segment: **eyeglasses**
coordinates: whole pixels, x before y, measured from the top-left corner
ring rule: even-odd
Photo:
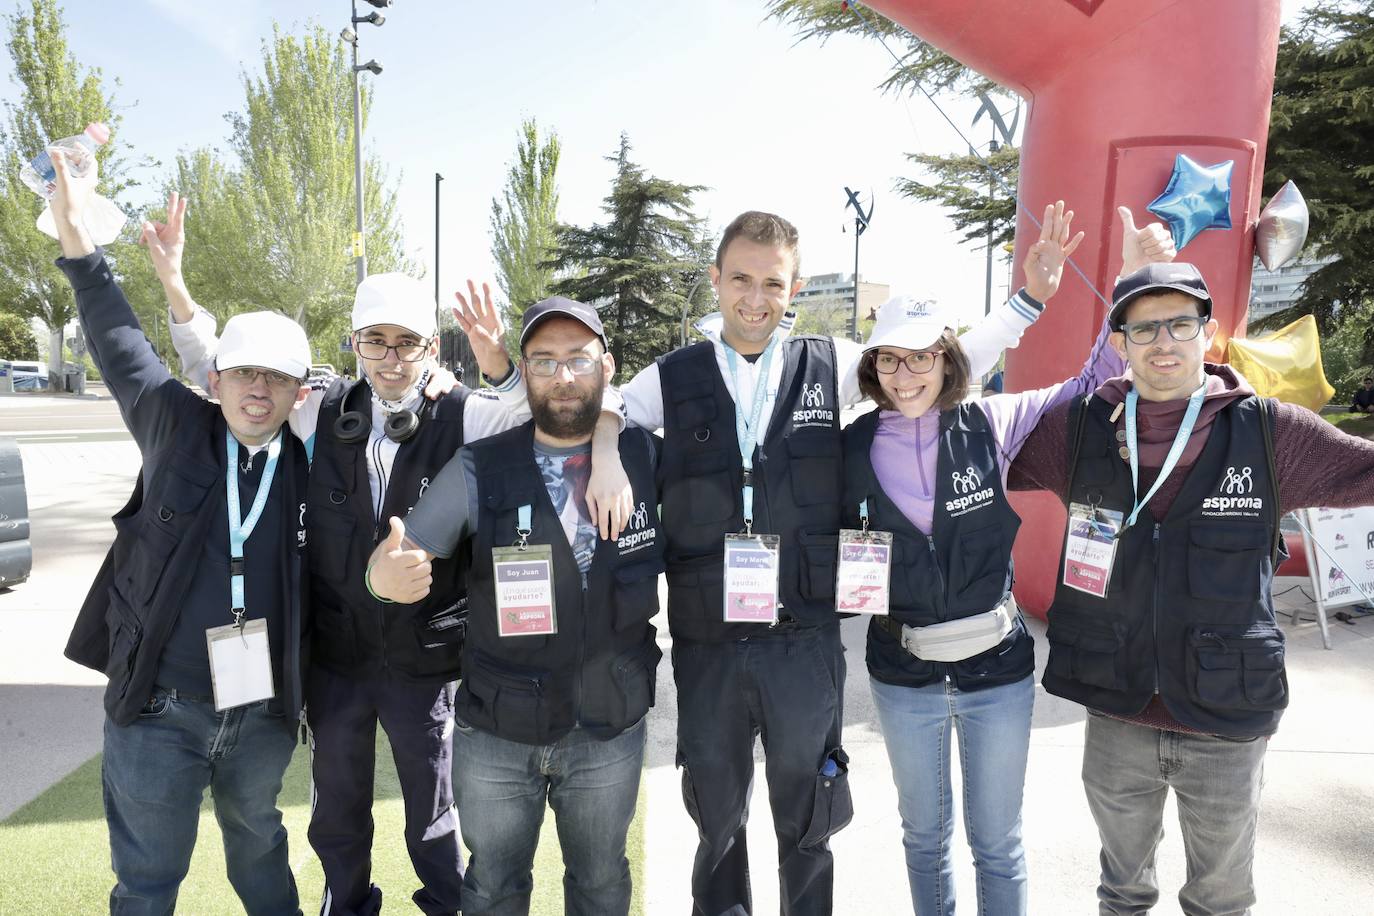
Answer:
[[[220,373],[245,386],[251,386],[260,375],[270,388],[279,391],[298,388],[303,384],[302,380],[276,371],[252,367],[236,367]]]
[[[924,374],[929,372],[935,364],[937,357],[943,355],[944,350],[918,351],[910,353],[904,358],[891,353],[879,352],[874,359],[875,370],[883,374],[893,374],[897,372],[899,365],[904,364],[910,373],[917,374]]]
[[[388,345],[380,341],[372,341],[358,340],[356,344],[357,355],[365,359],[377,361],[385,359],[389,351],[394,351],[398,359],[403,362],[416,362],[422,360],[426,355],[430,345],[430,339],[417,343],[405,343],[393,346]]]
[[[1206,321],[1203,316],[1180,316],[1168,319],[1133,322],[1125,324],[1122,329],[1128,340],[1138,345],[1147,345],[1155,342],[1162,327],[1167,329],[1169,335],[1174,341],[1181,342],[1191,341],[1197,337]]]
[[[579,356],[560,361],[552,358],[536,358],[523,360],[527,371],[533,376],[542,377],[551,377],[557,374],[562,367],[566,366],[573,376],[585,376],[594,373],[601,366],[601,359]]]

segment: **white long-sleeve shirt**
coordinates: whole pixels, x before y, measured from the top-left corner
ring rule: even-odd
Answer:
[[[977,378],[992,368],[1004,350],[1017,346],[1025,329],[1037,319],[1043,306],[1022,292],[1018,293],[959,338],[971,364],[971,377]],[[665,419],[658,363],[651,363],[621,388],[627,420],[633,425],[652,430],[661,428]],[[738,403],[751,405],[760,368],[757,362],[737,360],[736,370],[741,391],[737,391],[720,334],[723,320],[718,312],[697,321],[696,327],[714,346],[718,369],[729,393]],[[863,399],[857,380],[857,367],[864,350],[859,343],[841,338],[832,338],[836,350],[839,401],[842,408],[854,405]],[[769,367],[766,396],[756,441],[763,442],[766,438],[783,372],[784,359],[772,359]],[[780,344],[791,333],[792,321],[786,316],[774,333]]]

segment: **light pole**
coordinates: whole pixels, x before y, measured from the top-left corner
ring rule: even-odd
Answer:
[[[435,231],[434,254],[434,291],[436,306],[436,334],[442,326],[440,318],[442,309],[440,298],[441,294],[440,279],[440,182],[444,180],[442,175],[436,171],[435,176]]]
[[[852,339],[856,341],[861,341],[859,326],[859,247],[860,237],[867,228],[871,219],[875,201],[871,199],[867,213],[865,213],[856,193],[846,186],[844,190],[848,197],[846,209],[851,206],[855,209],[855,252],[853,282],[854,286],[853,298]]]
[[[365,16],[357,15],[357,0],[351,0],[351,25],[342,30],[341,38],[351,46],[352,52],[354,137],[356,222],[352,248],[357,270],[357,281],[360,285],[367,275],[364,229],[363,172],[361,145],[361,102],[359,72],[365,70],[379,76],[383,69],[382,64],[374,59],[360,65],[358,61],[358,35],[354,27],[362,22],[381,27],[386,19],[381,13],[374,11]],[[379,9],[388,7],[392,0],[365,0],[371,5]]]

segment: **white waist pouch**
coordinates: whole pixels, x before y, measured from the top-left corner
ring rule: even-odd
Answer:
[[[1004,603],[989,611],[969,617],[921,627],[903,626],[901,643],[906,650],[920,659],[935,662],[958,662],[997,646],[1012,630],[1019,612],[1013,597],[1009,595]]]

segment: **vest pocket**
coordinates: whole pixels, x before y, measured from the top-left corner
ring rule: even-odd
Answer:
[[[1190,594],[1196,598],[1233,602],[1258,601],[1262,591],[1263,568],[1270,546],[1268,526],[1261,524],[1209,522],[1191,524],[1189,528],[1188,578]]]
[[[838,502],[835,492],[842,482],[841,441],[836,432],[814,432],[807,434],[794,434],[785,440],[790,463],[789,474],[794,502],[799,506]]]
[[[352,616],[346,609],[317,600],[311,606],[311,650],[313,655],[325,663],[327,668],[330,662],[337,666],[351,668],[358,663],[357,641]]]
[[[705,557],[689,564],[684,564],[668,571],[669,600],[674,632],[710,632],[712,625],[722,625],[724,610],[723,575],[722,558],[718,555]]]
[[[307,538],[312,573],[332,583],[335,590],[342,594],[348,591],[345,584],[350,573],[357,572],[348,568],[356,519],[351,515],[311,506],[308,523],[314,533]]]
[[[848,782],[848,755],[839,747],[829,750],[816,778],[811,819],[806,833],[798,842],[798,847],[807,848],[819,846],[845,826],[852,820],[854,812],[852,798]]]
[[[658,596],[659,576],[665,568],[661,558],[651,561],[631,563],[615,569],[614,630],[619,631],[647,621],[657,614],[659,607]]]
[[[550,732],[550,709],[544,693],[549,679],[549,672],[532,669],[519,669],[500,665],[481,652],[474,652],[469,659],[471,666],[464,673],[460,688],[468,694],[471,701],[463,710],[464,718],[471,724],[510,740],[531,744],[542,744]]]
[[[959,548],[950,555],[950,580],[963,584],[954,597],[961,606],[989,610],[1005,596],[1008,579],[1008,555],[1004,552],[1002,530],[995,525],[963,533],[959,537]]]
[[[461,676],[461,654],[465,641],[467,622],[467,602],[465,598],[440,610],[416,616],[412,623],[417,644],[415,674],[424,677],[442,675],[452,679]]]
[[[656,687],[656,672],[662,653],[651,634],[644,644],[623,654],[613,661],[611,667],[616,689],[622,705],[619,719],[610,724],[627,727],[641,719],[654,704]]]
[[[733,476],[730,472],[731,456],[727,451],[717,449],[687,456],[682,464],[682,477],[664,482],[662,517],[676,518],[675,533],[681,541],[684,534],[695,541],[693,534],[680,530],[686,526],[712,525],[709,544],[701,545],[684,543],[680,549],[703,553],[718,549],[720,532],[715,529],[715,523],[727,521],[734,515],[736,507],[736,493],[732,484]]]
[[[1277,627],[1267,624],[1239,625],[1202,625],[1190,629],[1189,678],[1195,700],[1204,705],[1221,709],[1279,710],[1287,707],[1288,693],[1284,661],[1284,637]]]
[[[834,601],[837,570],[838,535],[835,529],[800,529],[797,535],[800,552],[799,575],[799,589],[803,597],[815,601]]]
[[[1049,614],[1048,638],[1050,649],[1046,672],[1062,679],[1110,690],[1122,690],[1126,687],[1119,660],[1124,641],[1116,625],[1078,614],[1066,613],[1066,609],[1061,608]]]
[[[107,628],[109,633],[109,649],[105,672],[109,680],[109,690],[112,696],[121,698],[126,694],[136,664],[143,635],[143,628],[141,622],[116,589],[111,588],[108,592]]]

